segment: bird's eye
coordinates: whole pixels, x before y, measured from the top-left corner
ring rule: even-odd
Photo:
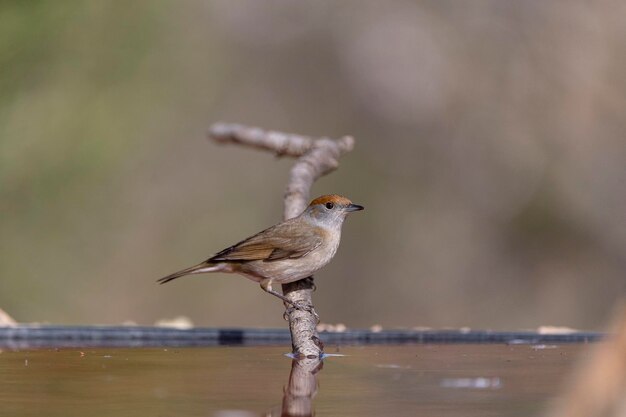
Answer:
[[[327,202],[325,205],[326,208],[328,209],[332,209],[334,208],[334,204],[331,202]]]

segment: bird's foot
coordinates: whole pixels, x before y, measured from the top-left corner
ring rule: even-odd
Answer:
[[[320,323],[320,318],[316,311],[315,312],[314,306],[305,301],[300,300],[289,302],[290,306],[287,307],[285,313],[284,311],[283,318],[288,321],[288,316],[295,310],[305,311],[312,314],[316,318],[316,323]]]

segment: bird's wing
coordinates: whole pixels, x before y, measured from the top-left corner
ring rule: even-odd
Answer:
[[[324,231],[318,228],[303,230],[295,223],[291,221],[286,221],[263,231],[224,250],[218,253],[208,260],[210,262],[238,262],[258,260],[272,261],[289,258],[299,258],[307,254],[321,245]]]

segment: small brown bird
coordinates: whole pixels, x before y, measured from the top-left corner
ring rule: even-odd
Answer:
[[[216,272],[237,273],[259,283],[263,290],[292,305],[292,302],[271,288],[273,283],[283,284],[299,280],[309,276],[330,262],[337,250],[340,242],[342,224],[348,213],[361,210],[365,207],[354,204],[347,198],[337,195],[325,195],[313,200],[307,208],[298,216],[275,225],[221,251],[207,260],[199,264],[174,273],[158,280],[162,284],[186,275]]]

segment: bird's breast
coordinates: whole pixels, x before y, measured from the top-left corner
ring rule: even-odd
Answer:
[[[324,238],[321,245],[309,254],[313,256],[319,263],[321,265],[320,268],[330,262],[335,255],[338,249],[341,235],[340,231],[336,231],[321,229],[321,233]]]

